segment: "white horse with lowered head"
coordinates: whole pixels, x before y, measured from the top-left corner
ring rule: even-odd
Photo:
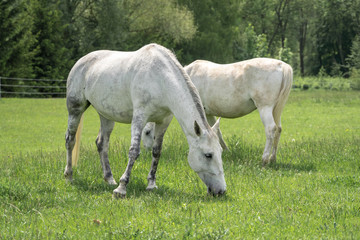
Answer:
[[[195,61],[184,68],[189,75],[192,81],[198,90],[203,103],[207,119],[210,124],[215,123],[217,116],[228,118],[236,118],[241,117],[250,113],[256,109],[258,109],[262,122],[265,128],[266,142],[262,158],[263,165],[276,162],[276,156],[278,144],[281,132],[281,114],[290,92],[293,78],[293,72],[291,66],[279,60],[266,58],[257,58],[230,64],[217,64],[209,61],[199,60]],[[153,124],[149,122],[144,129],[143,136],[143,145],[147,148],[153,144]],[[219,129],[218,135],[222,148],[227,148]]]
[[[96,142],[105,181],[111,184],[117,184],[111,171],[108,158],[109,138],[114,126],[114,122],[131,123],[131,143],[128,164],[124,173],[121,177],[119,185],[113,192],[113,197],[126,197],[126,186],[129,181],[132,167],[140,152],[141,134],[146,122],[155,122],[154,137],[154,143],[152,147],[152,163],[148,178],[148,190],[156,188],[156,171],[161,152],[163,137],[174,115],[185,133],[189,146],[188,162],[191,167],[208,187],[208,192],[215,194],[223,194],[226,190],[222,160],[222,150],[216,133],[219,128],[219,121],[211,128],[208,124],[198,92],[176,58],[168,49],[156,44],[149,44],[134,52],[107,51],[103,50],[93,52],[81,58],[74,66],[70,72],[67,83],[67,94],[68,126],[66,134],[67,162],[64,174],[68,180],[72,181],[72,152],[76,141],[75,136],[82,114],[91,104],[99,114],[101,126]]]

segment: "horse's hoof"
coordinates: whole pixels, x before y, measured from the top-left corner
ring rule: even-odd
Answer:
[[[71,178],[72,179],[67,178],[65,180],[67,185],[68,184],[72,184],[73,183],[73,179]]]
[[[155,179],[148,179],[148,185],[146,189],[146,190],[150,191],[154,189],[155,189],[159,188],[157,187]]]
[[[125,186],[121,186],[121,185],[113,191],[113,197],[114,199],[125,198],[126,196],[126,188]]]
[[[72,172],[65,171],[64,174],[64,176],[66,180],[66,182],[72,183],[73,181]]]
[[[270,160],[270,164],[275,164],[276,162],[276,155],[271,155]]]
[[[117,185],[117,182],[111,177],[112,178],[104,179],[105,181],[106,182],[110,185]]]
[[[263,169],[264,168],[268,166],[269,166],[270,162],[271,161],[263,161],[262,164]]]
[[[155,189],[159,189],[158,188],[156,184],[152,185],[148,185],[146,189],[147,191],[151,191]]]
[[[113,199],[117,199],[124,198],[126,197],[126,193],[123,193],[113,192]]]

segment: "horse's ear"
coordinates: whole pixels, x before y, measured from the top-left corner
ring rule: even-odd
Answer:
[[[213,126],[212,129],[217,135],[219,139],[219,142],[221,146],[224,150],[228,150],[228,148],[223,138],[219,127],[220,127],[220,120],[221,118],[219,117],[216,122]]]
[[[220,121],[221,117],[219,117],[216,122],[212,127],[213,131],[216,131],[214,132],[218,133],[220,125]]]
[[[197,136],[201,136],[201,129],[196,120],[194,123],[194,130]]]

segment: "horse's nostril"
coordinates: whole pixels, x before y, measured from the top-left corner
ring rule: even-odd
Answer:
[[[219,194],[220,195],[222,195],[226,193],[226,190],[222,190],[224,191],[220,191]]]
[[[208,188],[208,194],[210,194],[214,196],[218,196],[222,195],[226,193],[226,190],[221,190],[216,192],[214,191],[209,187]]]

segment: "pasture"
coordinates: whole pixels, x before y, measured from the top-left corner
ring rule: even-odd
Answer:
[[[91,107],[85,114],[79,164],[74,170],[74,183],[67,184],[63,175],[65,164],[65,143],[64,139],[67,123],[67,113],[64,99],[0,99],[0,239],[254,239],[319,239],[360,239],[360,93],[355,91],[333,91],[313,90],[308,91],[292,91],[282,115],[282,132],[276,164],[262,169],[261,157],[265,141],[264,129],[257,111],[238,119],[221,119],[220,126],[230,151],[223,152],[223,159],[227,189],[226,196],[214,197],[207,195],[205,186],[187,163],[187,142],[177,122],[173,120],[166,134],[157,174],[158,189],[152,192],[146,191],[147,182],[146,178],[151,164],[151,153],[143,151],[135,163],[125,199],[112,199],[113,188],[104,183],[98,154],[94,143],[99,127],[99,117]],[[115,179],[118,181],[126,166],[128,149],[130,144],[130,125],[116,124],[110,142],[109,158]]]

